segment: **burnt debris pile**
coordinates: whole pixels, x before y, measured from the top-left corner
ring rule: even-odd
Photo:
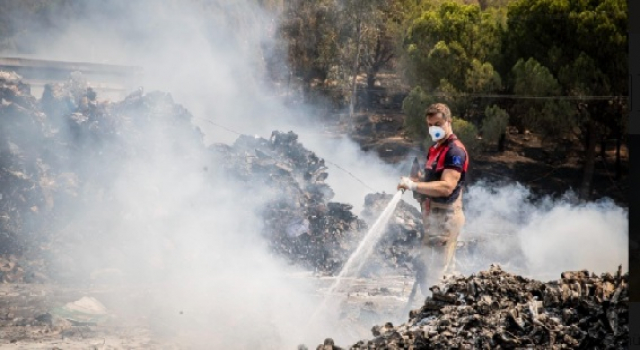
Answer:
[[[41,179],[46,179],[46,171],[36,155],[42,152],[43,148],[39,145],[29,141],[33,139],[40,139],[44,132],[43,123],[46,116],[38,110],[36,99],[30,95],[30,87],[20,81],[20,77],[14,73],[8,72],[0,72],[0,139],[0,250],[0,255],[18,251],[32,237],[23,233],[25,226],[39,215],[47,204],[46,192]]]
[[[210,177],[212,183],[223,177],[242,188],[246,201],[252,202],[247,208],[259,208],[257,213],[238,213],[239,217],[256,214],[263,222],[263,233],[275,255],[283,256],[292,263],[325,274],[332,274],[338,271],[392,196],[381,194],[369,195],[365,200],[364,220],[354,213],[351,205],[332,201],[334,193],[326,181],[329,175],[324,160],[303,146],[294,132],[274,131],[269,138],[241,135],[231,144],[214,144],[207,147],[188,110],[173,101],[171,95],[161,92],[144,93],[141,88],[119,101],[100,100],[80,74],[72,74],[66,83],[47,84],[40,99],[31,95],[30,87],[15,73],[0,72],[0,119],[0,255],[20,257],[33,249],[32,260],[48,254],[60,257],[60,249],[70,249],[74,242],[84,242],[84,249],[96,249],[96,258],[104,247],[91,245],[92,240],[82,239],[87,234],[112,235],[99,220],[92,221],[78,216],[87,208],[107,208],[124,221],[129,217],[120,199],[114,192],[128,177],[121,175],[142,159],[150,164],[160,163],[167,159],[184,161],[173,165],[183,173],[200,172]],[[406,267],[411,243],[420,231],[419,215],[415,209],[403,202],[399,206],[368,270],[377,272],[382,265],[388,268]],[[79,268],[70,257],[68,263],[57,271]],[[56,241],[55,248],[47,245]]]
[[[260,202],[260,214],[264,221],[264,234],[268,239],[274,252],[285,257],[291,262],[318,272],[330,274],[335,273],[340,269],[368,228],[373,224],[392,196],[384,194],[371,194],[366,197],[362,218],[354,214],[351,205],[331,201],[334,195],[331,188],[325,181],[328,177],[325,161],[300,143],[295,133],[274,131],[269,139],[259,137],[242,135],[231,145],[215,144],[214,149],[225,168],[225,172],[248,184],[251,200]],[[402,201],[396,210],[383,239],[378,245],[377,253],[364,270],[381,272],[380,268],[408,267],[409,248],[420,230],[419,214],[416,209]]]
[[[154,92],[144,95],[139,90],[119,102],[99,101],[96,94],[83,79],[81,74],[72,74],[66,83],[46,84],[40,100],[33,96],[29,85],[22,82],[20,76],[12,72],[0,72],[0,207],[0,255],[10,262],[3,267],[4,278],[16,282],[42,281],[44,264],[33,272],[29,261],[36,261],[48,255],[56,255],[56,250],[77,241],[82,241],[85,232],[101,232],[105,225],[74,222],[82,208],[101,208],[116,203],[111,193],[122,166],[129,159],[135,159],[145,154],[153,154],[160,143],[169,144],[166,148],[186,158],[205,149],[199,129],[191,124],[189,111],[174,103],[169,93]],[[155,144],[149,141],[150,136],[159,139]],[[59,244],[54,248],[50,245],[54,240]],[[163,123],[149,123],[152,119]]]
[[[34,259],[26,261],[19,259],[15,254],[2,254],[0,257],[0,284],[7,283],[41,283],[48,282],[48,277],[43,274],[44,264],[45,263],[43,259]]]
[[[373,339],[358,341],[351,349],[398,349],[413,348],[448,349],[507,349],[524,348],[547,349],[553,348],[590,349],[623,349],[627,347],[629,338],[628,319],[628,273],[621,274],[620,270],[615,274],[607,273],[599,275],[585,271],[573,271],[561,273],[561,279],[545,283],[503,271],[498,265],[492,265],[488,271],[482,271],[469,277],[449,276],[442,283],[431,288],[432,296],[427,298],[423,306],[410,312],[408,322],[399,326],[390,323],[372,328]]]
[[[355,241],[366,227],[365,223],[354,215],[350,205],[330,201],[334,195],[332,189],[324,182],[328,175],[324,160],[305,148],[298,140],[298,135],[292,132],[274,131],[269,139],[252,136],[242,135],[231,145],[216,144],[214,148],[226,173],[247,184],[245,191],[254,203],[258,202],[259,214],[264,223],[263,233],[267,238],[273,251],[285,257],[291,262],[321,272],[334,272],[339,269]]]
[[[387,225],[386,231],[377,245],[375,253],[363,267],[363,273],[366,274],[371,271],[381,274],[388,270],[394,270],[398,272],[408,273],[413,270],[413,260],[416,254],[423,228],[421,214],[418,209],[401,200],[394,211]],[[392,198],[392,194],[375,193],[366,195],[361,217],[369,226],[373,225]]]

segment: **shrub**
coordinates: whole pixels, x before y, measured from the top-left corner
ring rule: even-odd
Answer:
[[[418,86],[411,91],[404,100],[402,105],[402,109],[405,115],[404,125],[405,129],[410,136],[418,139],[422,139],[429,134],[425,123],[424,112],[430,102],[430,100],[424,91]]]
[[[484,142],[488,144],[495,145],[499,142],[501,135],[505,133],[508,125],[509,115],[505,110],[500,108],[496,105],[493,105],[485,109],[485,116],[482,123],[481,130]]]
[[[454,134],[458,137],[465,146],[469,154],[473,153],[479,149],[480,143],[478,139],[478,130],[475,125],[471,123],[460,118],[453,117],[452,127]]]

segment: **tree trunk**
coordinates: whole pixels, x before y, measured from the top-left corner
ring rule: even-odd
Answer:
[[[621,139],[621,135],[617,135],[619,136],[616,139],[616,152],[615,169],[616,173],[615,178],[616,180],[620,180],[622,176],[621,157],[620,153],[622,141]]]
[[[350,101],[349,118],[349,131],[351,131],[353,126],[354,111],[355,107],[355,102],[357,98],[356,94],[357,92],[357,79],[359,64],[359,59],[361,36],[360,34],[361,30],[360,20],[358,17],[356,24],[356,54],[353,66],[352,75],[353,73],[351,85],[352,92]]]
[[[375,67],[371,67],[371,68],[367,70],[367,86],[366,97],[367,99],[366,104],[369,108],[373,106],[373,91],[374,91],[377,72],[377,70]]]
[[[584,168],[583,173],[583,178],[580,193],[580,198],[583,200],[588,200],[590,196],[595,165],[596,149],[598,138],[595,121],[590,119],[587,123],[587,130],[586,151]]]
[[[287,79],[287,86],[285,98],[286,102],[289,103],[291,102],[292,95],[291,90],[291,81],[293,73],[290,70]]]
[[[506,133],[502,133],[498,141],[498,151],[500,152],[504,152],[505,150],[506,137]]]
[[[374,67],[373,67],[369,69],[367,73],[367,86],[368,90],[373,90],[375,87],[375,83],[378,69],[377,69]]]

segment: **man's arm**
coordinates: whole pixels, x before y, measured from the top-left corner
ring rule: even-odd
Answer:
[[[432,197],[447,197],[451,195],[455,189],[461,176],[466,160],[466,153],[463,149],[457,148],[450,148],[445,156],[444,163],[444,169],[440,180],[425,182],[418,182],[414,178],[402,180],[398,186],[398,189],[404,188],[413,190],[414,192]]]
[[[441,180],[437,181],[423,182],[416,182],[416,187],[414,191],[423,194],[427,195],[431,197],[446,197],[451,195],[456,187],[461,175],[460,171],[456,169],[445,169],[442,174]]]

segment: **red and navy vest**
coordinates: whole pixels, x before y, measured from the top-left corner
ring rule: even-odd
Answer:
[[[450,196],[446,197],[436,197],[426,196],[433,202],[444,204],[452,204],[460,195],[461,190],[465,183],[465,179],[469,161],[469,158],[466,149],[459,139],[453,133],[441,144],[437,143],[431,146],[428,151],[428,157],[425,166],[424,180],[428,182],[431,181],[437,181],[441,179],[442,174],[445,169],[453,169],[461,172],[460,178],[454,190]]]

